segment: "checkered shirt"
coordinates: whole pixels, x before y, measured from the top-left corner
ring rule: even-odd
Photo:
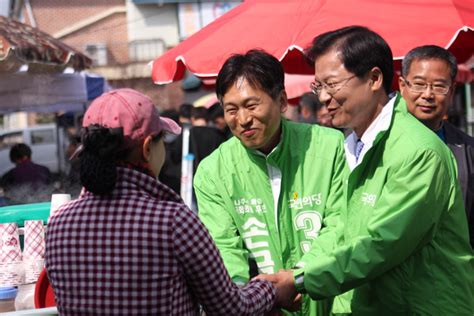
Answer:
[[[194,213],[187,208],[173,191],[153,178],[139,171],[119,167],[116,187],[109,197],[96,196],[84,190],[79,198],[61,207],[49,221],[46,236],[46,268],[55,293],[58,309],[61,315],[197,315],[199,310],[198,304],[202,305],[207,315],[260,315],[271,309],[275,298],[275,288],[267,281],[252,281],[242,289],[232,283],[216,247],[207,230]]]

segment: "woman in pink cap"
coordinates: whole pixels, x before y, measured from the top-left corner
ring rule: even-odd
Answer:
[[[80,179],[84,188],[79,198],[63,206],[50,218],[46,240],[46,268],[54,290],[59,313],[65,315],[193,315],[199,314],[199,303],[208,315],[258,315],[269,311],[274,303],[276,292],[272,284],[261,280],[250,281],[243,289],[232,283],[216,247],[207,231],[196,215],[185,206],[180,197],[167,187],[156,180],[165,158],[163,139],[167,134],[179,134],[181,129],[174,121],[161,117],[150,99],[139,92],[129,89],[121,89],[104,94],[93,102],[85,113],[82,132],[82,145],[77,152],[81,165]]]

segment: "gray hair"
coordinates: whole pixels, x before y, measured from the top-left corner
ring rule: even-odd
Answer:
[[[454,83],[458,70],[457,65],[457,61],[453,54],[447,50],[441,47],[434,45],[426,45],[417,47],[409,51],[404,58],[402,62],[402,76],[406,78],[409,72],[413,60],[417,59],[421,60],[432,59],[438,59],[442,60],[446,62],[450,68],[450,73],[451,79]]]

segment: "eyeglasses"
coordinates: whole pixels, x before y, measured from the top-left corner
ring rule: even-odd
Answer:
[[[449,92],[451,85],[446,84],[442,84],[436,83],[437,84],[422,82],[411,82],[404,78],[403,79],[411,91],[417,93],[421,93],[425,92],[428,87],[430,87],[431,92],[436,95],[445,95]]]
[[[356,75],[353,75],[349,77],[338,81],[327,83],[319,83],[313,82],[310,84],[310,88],[312,93],[318,96],[320,96],[321,93],[323,89],[330,95],[333,96],[347,84],[352,78],[356,77]]]

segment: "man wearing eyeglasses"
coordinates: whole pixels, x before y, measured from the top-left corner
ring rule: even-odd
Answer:
[[[345,153],[351,171],[345,185],[345,206],[341,211],[343,234],[337,247],[331,250],[315,241],[312,249],[304,258],[306,264],[304,268],[281,272],[275,275],[259,276],[274,282],[279,290],[306,292],[314,299],[333,297],[354,288],[351,306],[353,315],[474,315],[474,261],[469,241],[463,201],[456,174],[456,163],[449,150],[436,135],[409,114],[402,96],[390,94],[393,71],[393,58],[390,48],[383,38],[365,27],[352,26],[325,33],[316,37],[308,52],[309,59],[314,61],[315,79],[313,90],[327,107],[332,117],[332,123],[337,127],[351,128],[354,132],[346,138]]]
[[[443,120],[447,113],[453,98],[455,86],[455,79],[457,72],[457,62],[455,57],[447,50],[438,46],[428,45],[412,49],[405,57],[402,63],[402,76],[399,80],[401,94],[406,101],[408,110],[417,118],[433,131],[446,143],[453,153],[456,159],[458,170],[458,175],[464,199],[467,217],[469,222],[470,242],[474,249],[474,138],[468,135],[447,121]]]

